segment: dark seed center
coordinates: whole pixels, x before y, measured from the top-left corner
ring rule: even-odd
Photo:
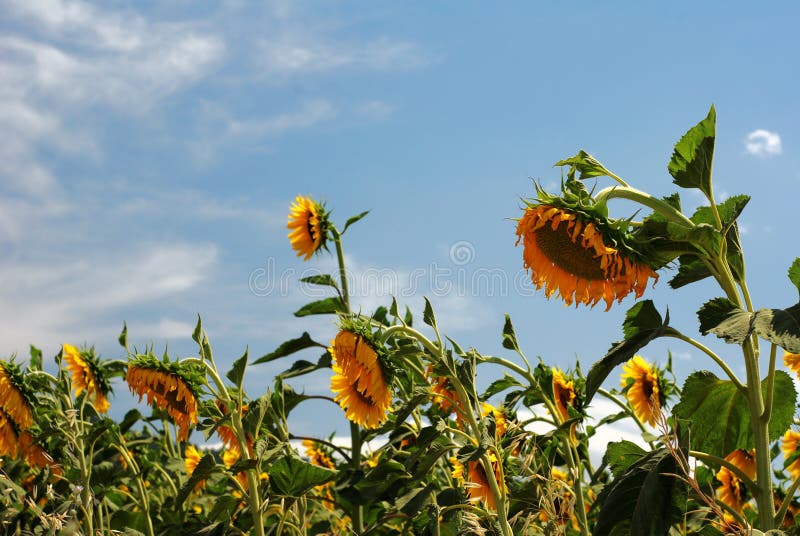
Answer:
[[[585,248],[578,243],[572,242],[567,222],[561,221],[555,231],[549,223],[535,231],[535,239],[539,248],[552,263],[573,275],[588,280],[605,280],[605,271],[600,267],[599,260],[595,258],[594,248]],[[575,225],[584,225],[576,221]],[[576,239],[580,241],[580,236]]]

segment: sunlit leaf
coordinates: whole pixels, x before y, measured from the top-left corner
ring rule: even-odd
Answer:
[[[573,178],[577,170],[579,180],[601,176],[612,176],[612,173],[603,166],[596,158],[582,150],[577,154],[569,158],[561,160],[555,163],[554,166],[570,166],[568,173],[569,178]]]
[[[270,486],[278,495],[297,497],[302,495],[314,487],[325,483],[336,477],[336,471],[309,463],[294,455],[287,455],[274,462],[269,469],[269,478]]]
[[[619,476],[623,473],[634,463],[643,457],[647,452],[636,444],[626,440],[616,442],[609,442],[602,462],[608,465],[615,477]]]
[[[707,197],[711,197],[711,181],[715,139],[715,130],[716,114],[714,106],[712,105],[706,118],[690,129],[677,143],[667,169],[674,179],[676,185],[686,188],[699,188]]]
[[[357,222],[366,216],[370,211],[365,211],[355,216],[350,217],[346,222],[344,227],[342,231],[342,234],[353,224]]]
[[[690,421],[693,433],[691,437],[693,449],[703,451],[719,457],[724,457],[737,448],[750,449],[755,445],[747,396],[730,381],[719,379],[709,371],[698,371],[689,376],[684,384],[680,402],[674,407],[673,412],[676,416]],[[791,376],[782,371],[776,371],[774,381],[774,405],[769,425],[769,440],[774,440],[781,436],[792,422],[796,394]],[[766,392],[766,379],[762,383],[762,391]]]
[[[225,375],[236,387],[241,389],[248,358],[248,349],[246,349],[243,355],[234,362],[230,371]]]
[[[297,317],[301,317],[320,314],[334,314],[347,311],[342,300],[338,297],[330,297],[325,299],[306,304],[293,314]]]

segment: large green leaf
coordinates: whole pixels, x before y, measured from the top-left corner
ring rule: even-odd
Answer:
[[[281,344],[277,349],[270,353],[265,355],[250,364],[253,365],[271,361],[294,353],[307,348],[316,347],[326,348],[324,347],[326,346],[313,340],[307,332],[305,332],[298,338],[289,340]]]
[[[234,362],[230,371],[227,372],[226,376],[237,388],[241,389],[248,358],[248,349],[246,349],[243,355]]]
[[[294,455],[287,455],[273,463],[269,471],[270,486],[280,495],[296,497],[302,495],[312,488],[332,480],[337,475],[335,471],[309,463]]]
[[[669,319],[668,311],[663,320],[651,300],[645,300],[637,303],[627,311],[623,327],[624,339],[613,344],[606,355],[600,360],[593,364],[586,378],[585,397],[585,403],[588,405],[597,390],[616,366],[632,358],[637,352],[651,341],[667,332]]]
[[[648,453],[635,443],[625,440],[617,442],[610,442],[607,446],[606,452],[603,458],[604,464],[608,465],[615,477],[619,477],[623,473],[633,464]]]
[[[716,298],[704,304],[698,312],[701,334],[713,333],[729,343],[742,344],[754,332],[760,337],[779,346],[792,353],[800,353],[800,302],[786,309],[761,309],[751,313],[740,308],[725,298]]]
[[[716,114],[714,106],[712,105],[706,118],[690,129],[676,144],[672,157],[668,165],[668,170],[676,185],[686,188],[699,188],[707,197],[711,198],[712,168],[714,151]]]
[[[664,448],[648,453],[631,465],[618,477],[604,488],[597,501],[601,504],[597,522],[592,532],[593,536],[605,536],[618,533],[615,528],[625,526],[624,533],[633,536],[656,536],[668,534],[670,527],[681,519],[686,509],[687,485],[675,475],[680,473],[677,462],[669,450]]]
[[[747,398],[731,381],[719,379],[709,371],[698,371],[689,376],[684,384],[680,402],[672,409],[675,415],[691,422],[693,448],[723,458],[736,449],[752,449],[755,444]],[[774,405],[769,425],[769,440],[774,440],[781,436],[792,422],[796,394],[791,376],[782,371],[776,371],[774,382]],[[762,391],[766,391],[767,384],[765,379],[762,383]]]

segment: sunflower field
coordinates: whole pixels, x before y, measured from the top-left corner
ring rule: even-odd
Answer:
[[[328,209],[312,197],[298,196],[288,212],[289,244],[307,262],[319,255],[335,255],[338,271],[304,278],[329,294],[298,309],[295,316],[330,315],[330,333],[298,334],[268,354],[252,360],[246,352],[227,370],[218,369],[211,343],[199,319],[192,335],[198,353],[181,359],[130,344],[126,327],[119,337],[122,359],[103,359],[91,348],[64,343],[52,367],[33,346],[29,358],[0,360],[0,525],[4,534],[105,534],[304,535],[644,535],[799,534],[800,440],[793,375],[800,373],[800,303],[785,309],[753,309],[737,219],[750,199],[743,194],[716,201],[711,183],[716,120],[714,107],[677,142],[667,168],[677,188],[699,191],[705,202],[691,214],[684,213],[678,193],[660,199],[635,188],[584,151],[556,163],[562,170],[561,191],[548,193],[538,184],[515,218],[517,248],[532,282],[543,297],[574,306],[612,308],[629,299],[621,336],[599,361],[567,371],[528,358],[508,316],[500,336],[506,356],[488,355],[442,334],[430,301],[418,312],[393,299],[371,312],[351,310],[343,240],[367,212],[335,224]],[[645,294],[663,276],[674,289],[709,279],[718,293],[698,298],[699,334],[718,337],[714,349],[670,325],[668,311],[659,311]],[[311,398],[337,405],[350,424],[350,444],[291,433],[291,411]],[[694,372],[679,386],[670,367],[647,362],[638,352],[660,337],[702,352],[709,369]],[[641,431],[641,442],[611,441],[599,462],[588,454],[602,427],[628,419]],[[286,359],[286,368],[263,393],[245,393],[244,379],[251,367]],[[328,395],[307,395],[284,382],[323,369],[331,370]],[[118,422],[108,417],[112,387],[129,389],[140,403]],[[609,201],[622,198],[637,206],[636,214],[611,217]],[[603,398],[618,410],[590,423],[592,400]],[[800,290],[799,258],[788,269],[787,291]],[[503,371],[486,389],[478,390],[475,375]],[[315,362],[290,357],[309,348],[323,355]]]

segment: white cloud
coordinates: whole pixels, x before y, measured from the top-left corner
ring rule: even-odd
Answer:
[[[271,117],[241,120],[231,119],[228,123],[228,132],[234,136],[258,137],[279,135],[289,131],[307,128],[336,117],[337,111],[331,103],[323,98],[304,103],[300,109],[294,112],[276,115]]]
[[[391,105],[380,100],[371,100],[360,104],[355,107],[355,112],[357,116],[371,120],[382,120],[387,118],[393,113],[394,109]]]
[[[780,136],[777,132],[773,132],[763,129],[757,129],[748,134],[745,144],[746,151],[750,154],[761,157],[770,157],[782,154],[782,144]]]

